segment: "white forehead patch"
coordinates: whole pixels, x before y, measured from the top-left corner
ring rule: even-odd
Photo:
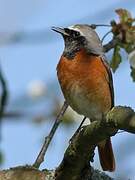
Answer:
[[[73,24],[73,26],[69,26],[68,29],[74,30],[79,32],[82,36],[84,36],[83,32],[77,27],[76,28]]]

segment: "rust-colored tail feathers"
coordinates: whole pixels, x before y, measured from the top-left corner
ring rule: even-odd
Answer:
[[[105,140],[98,144],[98,148],[100,163],[102,167],[103,170],[105,171],[109,171],[111,172],[115,170],[115,161],[112,147],[111,140],[109,137],[107,140]]]

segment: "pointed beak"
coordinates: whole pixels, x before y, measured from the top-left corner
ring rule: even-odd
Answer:
[[[56,32],[61,34],[65,36],[69,36],[69,34],[67,32],[66,33],[64,28],[56,27],[52,27],[51,29]]]

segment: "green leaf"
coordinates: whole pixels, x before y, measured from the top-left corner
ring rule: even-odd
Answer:
[[[126,32],[126,36],[125,39],[126,37],[126,41],[127,43],[131,43],[135,44],[135,26],[133,26],[127,30]]]
[[[133,81],[135,82],[135,68],[131,67],[130,66],[131,70],[131,73],[130,73]]]
[[[110,63],[111,69],[112,67],[113,72],[115,72],[122,60],[120,53],[120,47],[118,46],[117,45],[114,49],[114,50],[111,62]]]
[[[126,43],[124,44],[125,43],[119,45],[129,54],[132,50],[133,52],[133,49],[134,47],[132,43]]]
[[[132,21],[132,18],[131,13],[125,9],[118,9],[114,11],[119,15],[120,21],[121,23],[130,22],[132,23],[131,19]]]

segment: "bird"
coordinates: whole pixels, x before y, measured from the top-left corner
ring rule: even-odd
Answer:
[[[90,121],[102,121],[106,115],[114,106],[114,95],[113,80],[111,70],[107,62],[103,47],[100,39],[98,35],[94,29],[90,25],[86,24],[76,24],[71,26],[63,28],[59,27],[52,27],[52,30],[56,31],[56,32],[61,34],[64,40],[64,49],[57,66],[57,74],[59,83],[65,99],[69,106],[75,111],[79,114],[84,116],[90,119]],[[99,158],[101,166],[104,171],[109,171],[111,172],[115,170],[115,160],[113,151],[112,146],[111,139],[110,137],[97,144],[98,150]]]

